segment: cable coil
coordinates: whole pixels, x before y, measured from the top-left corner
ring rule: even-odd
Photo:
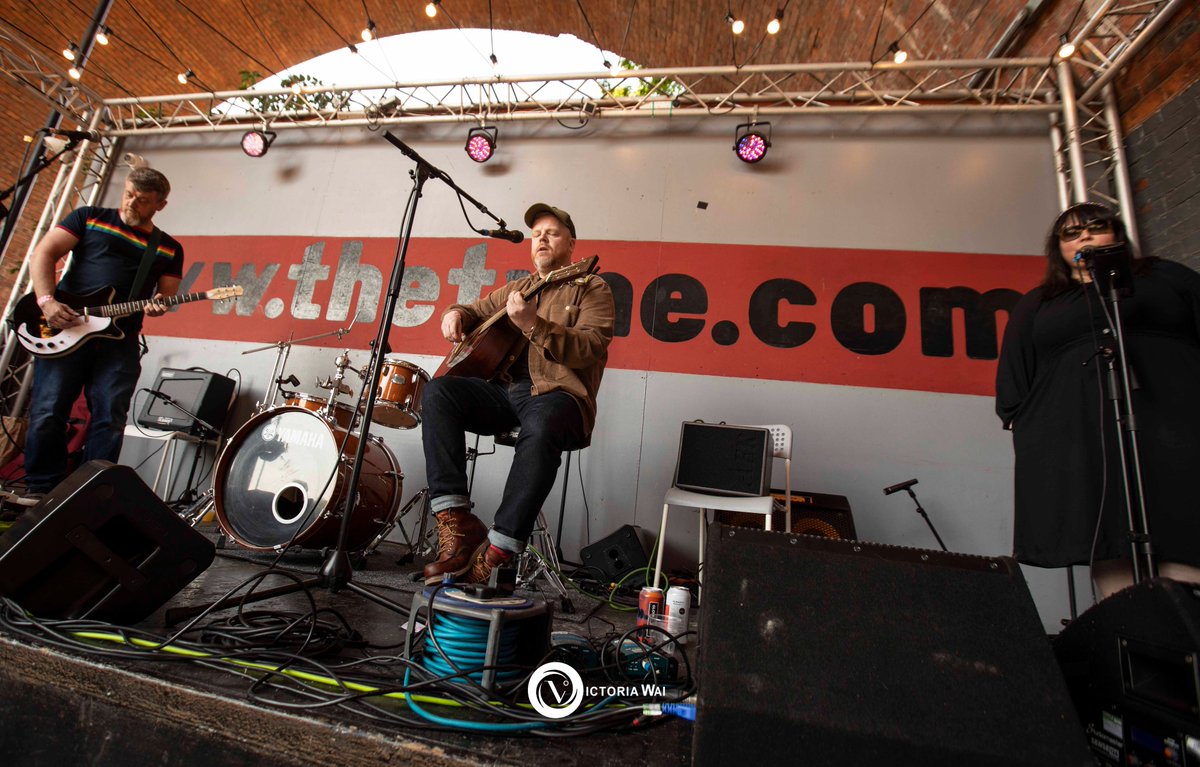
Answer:
[[[463,675],[479,683],[483,680],[482,666],[496,667],[513,666],[516,661],[518,645],[518,624],[508,623],[500,629],[494,658],[488,658],[488,643],[490,624],[487,620],[439,612],[434,612],[423,639],[422,663],[425,669],[437,676],[452,676],[466,669],[479,669]],[[497,681],[506,682],[520,678],[521,670],[496,668],[495,677]]]

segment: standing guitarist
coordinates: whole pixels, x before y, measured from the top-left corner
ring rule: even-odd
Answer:
[[[441,329],[446,340],[459,343],[466,333],[503,310],[515,341],[499,370],[488,379],[450,374],[432,379],[422,394],[422,435],[431,502],[439,537],[439,557],[423,569],[427,583],[438,583],[446,573],[458,576],[460,582],[486,582],[492,570],[524,550],[539,512],[554,483],[562,452],[587,446],[595,423],[597,395],[612,338],[615,310],[611,289],[593,273],[548,284],[528,302],[523,294],[554,271],[570,264],[576,240],[576,227],[567,211],[539,202],[526,211],[524,221],[531,229],[531,255],[537,273],[506,284],[471,305],[451,305],[442,316]],[[465,465],[465,431],[494,435],[521,427],[508,479],[490,531],[470,510]]]
[[[128,174],[119,210],[87,206],[76,209],[40,240],[31,257],[31,274],[38,305],[51,328],[64,328],[86,321],[74,308],[55,300],[55,265],[70,252],[73,258],[57,287],[77,295],[112,286],[115,302],[148,299],[143,313],[159,317],[168,309],[154,299],[175,295],[182,279],[183,249],[177,240],[157,230],[151,219],[166,206],[171,184],[161,172],[141,167]],[[67,464],[66,435],[69,412],[82,389],[86,396],[91,418],[84,446],[84,460],[118,461],[129,407],[140,372],[138,337],[142,323],[142,312],[116,320],[125,337],[92,340],[63,357],[36,359],[35,364],[30,421],[25,451],[27,493],[34,495],[46,493],[66,476]]]

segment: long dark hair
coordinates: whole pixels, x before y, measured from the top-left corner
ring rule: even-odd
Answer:
[[[1043,299],[1048,299],[1068,291],[1078,285],[1071,275],[1071,270],[1061,256],[1059,235],[1062,228],[1072,224],[1082,225],[1095,221],[1107,223],[1112,230],[1115,242],[1126,242],[1129,246],[1128,251],[1134,274],[1139,275],[1146,273],[1155,258],[1139,258],[1129,240],[1125,224],[1112,209],[1099,202],[1084,202],[1069,207],[1056,218],[1046,237],[1045,245],[1046,267],[1041,287]]]

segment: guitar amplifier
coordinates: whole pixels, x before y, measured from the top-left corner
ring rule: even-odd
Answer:
[[[763,427],[712,424],[701,421],[687,421],[682,424],[678,459],[673,485],[682,489],[723,496],[767,496],[770,484],[773,443],[770,430]]]
[[[153,390],[166,396],[169,400],[150,395],[146,397],[136,420],[141,426],[167,431],[185,431],[191,433],[200,433],[204,429],[197,423],[197,419],[211,425],[220,432],[223,425],[235,386],[233,379],[209,371],[201,370],[164,368],[159,371]]]
[[[790,532],[803,535],[810,535],[832,539],[853,540],[857,537],[851,509],[846,496],[818,493],[800,490],[792,490],[792,524]],[[763,527],[762,515],[718,510],[715,517],[722,524],[755,528]],[[771,494],[774,500],[773,530],[784,530],[785,510],[785,489],[771,488]]]

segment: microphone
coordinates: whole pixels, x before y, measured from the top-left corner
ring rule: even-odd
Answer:
[[[78,131],[58,129],[49,129],[48,134],[63,137],[75,141],[91,141],[96,142],[100,141],[100,133],[93,131]]]
[[[918,483],[918,479],[915,478],[884,488],[882,492],[886,495],[890,495],[897,492],[910,488]]]
[[[1094,246],[1085,246],[1079,250],[1074,257],[1074,262],[1078,263],[1082,261],[1086,264],[1090,264],[1095,255],[1096,249]]]
[[[487,237],[506,240],[515,244],[520,243],[524,240],[524,234],[519,231],[513,231],[502,228],[493,230],[481,229],[479,233]]]
[[[300,384],[300,380],[293,374],[286,378],[280,378],[276,380],[276,383],[280,385],[288,384],[289,385],[295,386]]]

